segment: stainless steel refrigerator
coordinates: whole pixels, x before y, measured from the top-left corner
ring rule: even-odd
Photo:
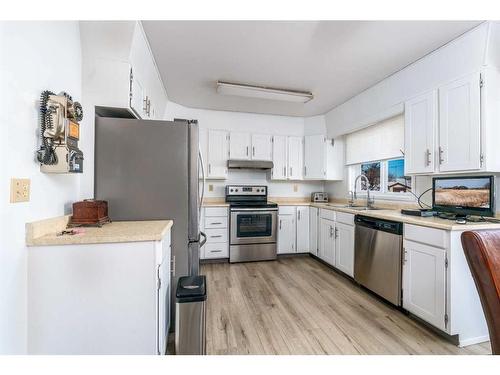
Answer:
[[[203,188],[199,189],[199,132],[197,122],[181,120],[171,121],[160,121],[96,117],[95,136],[95,198],[108,201],[110,219],[117,221],[174,219],[172,233],[172,257],[175,273],[172,279],[172,294],[174,298],[178,278],[187,275],[196,276],[199,272],[199,250],[204,243],[200,242],[199,219]]]

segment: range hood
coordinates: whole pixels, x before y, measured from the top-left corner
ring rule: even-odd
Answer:
[[[268,170],[273,168],[273,162],[271,161],[246,160],[228,160],[227,165],[228,165],[228,169],[249,169]]]

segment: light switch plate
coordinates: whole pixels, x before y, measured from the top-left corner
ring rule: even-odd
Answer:
[[[208,191],[212,192],[213,190],[213,184],[209,184],[208,187]]]
[[[12,178],[11,181],[10,198],[10,202],[12,203],[25,202],[29,202],[30,198],[30,179],[20,179]]]

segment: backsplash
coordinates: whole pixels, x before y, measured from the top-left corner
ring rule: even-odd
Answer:
[[[268,195],[274,197],[309,197],[312,192],[321,191],[325,190],[323,181],[274,181],[270,179],[270,171],[257,171],[229,170],[227,180],[207,180],[205,188],[205,197],[224,197],[225,193],[224,189],[226,185],[234,184],[251,185],[264,185],[268,186]],[[210,184],[214,190],[210,192]],[[293,191],[295,186],[298,191]]]

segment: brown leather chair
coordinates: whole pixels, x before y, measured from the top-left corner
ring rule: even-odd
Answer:
[[[467,231],[462,234],[461,239],[465,255],[478,291],[488,327],[493,354],[500,354],[500,230],[484,230],[480,231]]]

